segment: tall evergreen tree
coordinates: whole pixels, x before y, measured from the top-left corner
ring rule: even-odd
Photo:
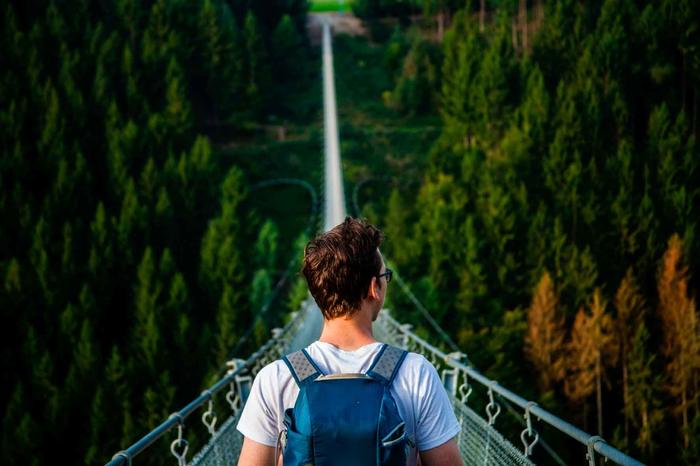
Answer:
[[[661,427],[663,419],[663,414],[660,408],[660,398],[661,378],[654,369],[655,355],[650,352],[649,345],[650,334],[643,319],[635,331],[627,358],[629,374],[627,381],[627,395],[625,407],[625,418],[630,420],[638,433],[635,444],[645,457],[651,457],[660,445],[656,437]]]
[[[269,89],[271,80],[270,70],[267,63],[267,52],[258,21],[253,12],[249,10],[246,15],[243,30],[243,47],[245,54],[244,62],[245,66],[244,79],[244,92],[249,110],[250,114],[253,118],[259,118],[267,107],[268,101],[266,97],[266,89]]]
[[[620,349],[620,358],[622,373],[623,399],[623,412],[625,419],[624,429],[625,445],[629,445],[629,425],[632,417],[635,412],[635,407],[631,405],[629,391],[629,383],[630,375],[629,371],[631,352],[633,348],[633,339],[638,339],[637,344],[646,344],[642,341],[645,337],[637,334],[637,330],[645,319],[645,301],[636,284],[631,267],[621,282],[615,296],[614,306],[617,311],[616,328]],[[636,348],[636,352],[643,352],[644,348]],[[646,432],[647,437],[644,443],[648,443],[648,432]],[[636,361],[638,365],[642,361]],[[649,417],[648,412],[644,415]]]
[[[681,416],[681,431],[684,446],[688,447],[690,443],[689,428],[691,419],[697,408],[696,402],[698,373],[700,369],[700,333],[698,329],[700,319],[694,301],[688,294],[688,268],[684,265],[682,253],[683,242],[678,235],[673,235],[668,242],[668,247],[663,257],[658,279],[659,316],[662,324],[663,342],[662,350],[667,360],[667,390],[675,399],[674,411]]]
[[[538,371],[540,388],[544,391],[552,389],[554,383],[563,378],[564,323],[557,310],[558,300],[550,275],[545,271],[536,287],[528,313],[528,330],[525,336],[525,354]]]

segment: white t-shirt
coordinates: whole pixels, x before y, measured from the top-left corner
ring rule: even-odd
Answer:
[[[423,356],[415,353],[408,353],[393,382],[390,391],[396,402],[399,413],[406,424],[407,433],[415,445],[409,453],[408,466],[415,466],[417,458],[417,451],[424,451],[441,445],[458,434],[460,426],[455,416],[449,399],[436,370]],[[262,368],[255,378],[237,428],[243,435],[259,443],[275,447],[279,433],[283,429],[284,409],[293,407],[300,391],[284,361],[278,360]],[[305,349],[324,374],[343,373],[365,373],[383,344],[379,342],[369,344],[352,351],[344,351],[328,343],[316,341]]]

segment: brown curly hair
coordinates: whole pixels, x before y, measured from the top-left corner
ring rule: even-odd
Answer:
[[[347,315],[352,315],[360,309],[362,299],[366,297],[371,279],[381,273],[382,261],[378,248],[384,238],[379,229],[363,220],[346,217],[343,223],[311,240],[305,248],[302,270],[311,293],[322,312],[325,319],[329,320]]]

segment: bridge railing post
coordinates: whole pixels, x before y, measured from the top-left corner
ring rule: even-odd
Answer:
[[[458,388],[459,370],[457,367],[447,364],[448,368],[442,370],[442,379],[443,385],[449,394],[456,398]],[[460,362],[466,355],[460,352],[453,352],[446,355],[445,361],[446,363],[450,360]]]

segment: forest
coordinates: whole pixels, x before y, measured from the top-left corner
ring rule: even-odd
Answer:
[[[365,35],[336,35],[334,47],[343,163],[348,211],[378,224],[387,236],[382,251],[413,292],[479,371],[647,464],[700,464],[700,278],[700,149],[697,144],[700,79],[700,3],[692,0],[479,0],[356,0],[342,7],[363,20]],[[3,413],[0,452],[6,465],[37,465],[68,457],[71,464],[105,464],[115,452],[133,443],[223,374],[225,360],[252,353],[307,295],[298,270],[302,245],[318,228],[308,194],[290,187],[261,188],[260,181],[295,176],[321,189],[320,53],[307,34],[307,0],[29,1],[0,6],[0,279],[0,405]],[[392,288],[386,301],[394,316],[438,344],[439,339],[403,293]],[[160,443],[138,463],[164,465],[174,460]],[[569,464],[579,464],[582,456],[568,456],[564,439],[551,442]],[[192,431],[193,449],[206,438]]]
[[[2,6],[0,97],[2,163],[0,167],[0,269],[2,273],[0,379],[0,404],[3,414],[0,444],[4,464],[47,464],[61,458],[71,464],[104,464],[117,451],[133,443],[222,374],[225,361],[235,353],[243,357],[265,339],[280,314],[261,320],[257,314],[290,257],[278,254],[278,227],[248,201],[249,177],[216,149],[216,137],[223,132],[249,134],[276,119],[307,118],[288,96],[305,83],[310,58],[305,29],[306,2],[205,1],[121,0],[112,2],[60,1],[12,2]],[[256,330],[246,344],[241,337],[255,321]],[[289,84],[272,88],[273,75]],[[156,456],[149,461],[164,465]]]
[[[433,12],[438,19],[428,33],[390,37],[385,59],[395,85],[384,94],[385,102],[404,114],[436,113],[442,122],[440,134],[430,149],[424,175],[414,183],[394,174],[386,205],[367,201],[363,212],[385,228],[387,256],[476,367],[496,379],[649,464],[697,464],[700,460],[700,318],[696,299],[699,286],[700,151],[697,144],[700,79],[700,4],[692,1],[639,2],[619,0],[583,2],[561,0],[556,2],[505,2],[484,14],[482,1],[455,11],[449,2],[425,2],[423,11]],[[390,306],[402,320],[413,306],[397,291]],[[443,38],[439,16],[450,19]],[[397,50],[406,50],[402,60],[395,60]]]

